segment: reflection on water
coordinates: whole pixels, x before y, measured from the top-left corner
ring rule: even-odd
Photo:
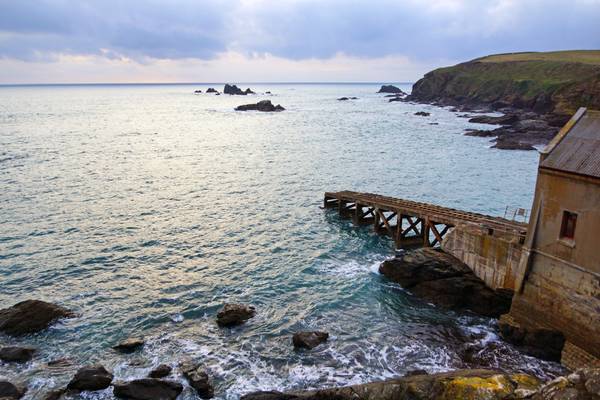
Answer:
[[[141,377],[161,362],[175,365],[185,357],[201,361],[216,379],[218,397],[234,400],[249,390],[303,388],[347,384],[398,376],[415,369],[434,371],[484,365],[550,375],[559,367],[524,356],[497,341],[494,321],[440,310],[417,299],[377,274],[377,263],[391,255],[391,243],[319,209],[324,191],[346,189],[375,192],[499,215],[507,205],[530,207],[538,155],[533,152],[506,152],[490,149],[486,139],[460,136],[469,123],[449,111],[427,106],[393,103],[375,93],[377,85],[253,85],[256,92],[270,90],[287,111],[274,114],[233,112],[234,106],[264,98],[191,94],[195,86],[55,87],[0,88],[0,278],[0,304],[4,307],[31,297],[61,303],[77,311],[81,317],[58,324],[44,333],[15,340],[0,336],[0,343],[39,345],[39,356],[24,366],[0,365],[0,376],[29,382],[28,398],[37,398],[48,389],[65,384],[80,364],[100,361],[119,378]],[[241,328],[221,329],[214,322],[215,313],[226,300],[255,304],[258,315]],[[328,330],[332,336],[327,344],[309,352],[295,352],[291,345],[291,332],[309,328]],[[124,356],[111,351],[111,346],[130,335],[144,335],[148,341],[142,352]],[[49,369],[44,363],[62,358],[71,360]],[[89,398],[112,398],[109,391],[90,394]],[[340,96],[358,96],[358,101],[338,102]],[[421,109],[432,114],[427,118],[412,115]],[[183,399],[196,398],[187,387]]]

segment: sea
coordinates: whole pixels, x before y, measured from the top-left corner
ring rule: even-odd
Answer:
[[[210,86],[222,91],[222,84],[166,85],[96,85],[0,86],[0,309],[27,299],[40,299],[66,306],[77,313],[77,318],[61,321],[42,333],[15,338],[0,335],[0,345],[25,345],[39,348],[33,360],[25,364],[0,364],[0,378],[28,385],[27,399],[41,399],[49,390],[63,388],[80,366],[99,363],[115,374],[115,381],[141,378],[160,363],[175,367],[171,378],[186,385],[180,399],[198,399],[176,367],[187,359],[204,366],[214,381],[216,399],[237,399],[244,393],[260,390],[296,390],[347,385],[398,377],[415,370],[434,372],[480,367],[527,372],[546,379],[563,371],[559,365],[529,357],[500,340],[496,321],[466,312],[448,311],[419,299],[378,273],[378,264],[395,254],[392,241],[321,208],[325,191],[348,190],[370,192],[500,216],[510,207],[531,208],[539,153],[492,149],[489,139],[464,136],[466,128],[493,129],[490,125],[473,124],[448,108],[392,101],[377,92],[381,84],[323,84],[242,84],[258,94],[245,96],[204,94]],[[258,314],[239,328],[219,328],[215,321],[216,312],[227,302],[255,305]],[[307,352],[294,350],[290,336],[298,330],[323,330],[331,333],[327,343]],[[234,112],[236,106],[267,99],[286,108],[282,113]],[[147,340],[142,350],[124,356],[111,348],[123,339],[140,336]],[[84,399],[113,399],[111,389],[83,394]],[[409,93],[411,84],[396,84]],[[426,117],[414,115],[419,111],[431,113]],[[338,101],[343,95],[358,100]]]

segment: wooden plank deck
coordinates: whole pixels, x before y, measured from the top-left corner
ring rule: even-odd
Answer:
[[[390,235],[394,240],[397,247],[419,244],[426,246],[434,246],[441,243],[444,235],[453,227],[466,224],[473,225],[486,230],[489,234],[500,233],[513,235],[523,241],[527,231],[527,224],[502,218],[444,207],[431,204],[367,193],[348,191],[326,192],[324,198],[324,208],[337,208],[340,214],[345,217],[351,217],[356,224],[373,224],[376,232]]]

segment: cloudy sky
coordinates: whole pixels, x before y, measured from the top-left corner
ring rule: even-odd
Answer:
[[[600,49],[600,0],[274,0],[0,0],[0,83],[127,82],[321,81],[414,81],[431,69],[488,54],[515,51],[573,49]]]

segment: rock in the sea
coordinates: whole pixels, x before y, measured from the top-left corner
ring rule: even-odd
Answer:
[[[161,364],[151,371],[148,376],[151,378],[163,378],[167,376],[171,373],[172,369],[169,365],[163,364]]]
[[[356,100],[359,98],[355,97],[341,97],[336,100],[340,101]]]
[[[562,350],[565,343],[565,337],[560,331],[542,328],[528,328],[515,325],[505,321],[500,321],[499,326],[501,336],[507,341],[519,347],[524,352],[535,357],[546,360],[560,362]]]
[[[72,317],[76,316],[73,312],[63,307],[53,304],[38,300],[27,300],[16,304],[11,307],[0,310],[0,332],[15,336],[38,332],[47,328],[54,322],[59,319]]]
[[[266,91],[265,94],[269,95],[273,94],[269,91]]]
[[[206,91],[206,93],[217,93],[219,92],[215,89],[211,87],[212,88],[208,88]]]
[[[18,347],[8,347],[0,348],[0,360],[7,362],[13,362],[22,363],[31,360],[36,350],[34,348],[26,347]]]
[[[19,399],[25,394],[25,390],[20,388],[8,381],[4,380],[0,380],[0,400],[8,400]]]
[[[127,382],[119,382],[114,384],[113,393],[116,397],[132,400],[175,400],[182,391],[183,387],[179,382],[158,379],[146,378],[144,379],[139,379]]]
[[[86,366],[79,369],[68,385],[66,389],[81,391],[94,391],[106,389],[111,383],[113,379],[113,375],[100,365],[94,365],[90,366]]]
[[[316,347],[327,340],[329,336],[328,332],[314,331],[303,331],[294,333],[292,340],[295,348],[301,348],[312,349]]]
[[[180,367],[184,376],[188,381],[191,387],[195,389],[200,397],[204,399],[211,399],[214,395],[214,388],[210,378],[207,372],[200,366],[194,364],[190,362],[183,362]]]
[[[496,318],[509,311],[512,297],[509,293],[493,290],[487,287],[483,281],[476,277],[469,267],[453,256],[442,251],[431,248],[422,248],[405,254],[402,258],[397,258],[384,261],[379,268],[380,273],[409,290],[415,295],[440,306],[451,309],[467,309],[482,315]]]
[[[248,88],[244,91],[235,85],[231,85],[227,84],[224,87],[223,93],[233,95],[241,95],[256,94],[249,88]]]
[[[519,121],[519,116],[515,114],[506,114],[506,115],[498,117],[483,115],[485,116],[478,116],[470,118],[468,122],[475,123],[487,124],[500,125],[511,125]]]
[[[270,100],[262,100],[255,104],[251,104],[241,105],[235,108],[236,111],[254,111],[269,112],[273,112],[284,111],[285,109],[279,104],[275,106],[272,104]]]
[[[425,117],[430,116],[430,113],[422,111],[420,111],[415,113],[414,114],[414,115],[419,116],[423,116]]]
[[[129,338],[113,347],[116,350],[122,353],[131,353],[137,350],[142,347],[145,343],[144,339],[140,337],[136,337],[134,338]]]
[[[247,88],[244,92],[246,95],[251,94],[257,94],[249,88]]]
[[[202,90],[195,90],[194,93],[197,94],[201,94],[202,92]]]
[[[57,389],[49,392],[45,395],[43,399],[46,400],[59,400],[66,394],[67,390],[65,389]]]
[[[227,303],[217,314],[217,322],[219,326],[229,327],[242,324],[254,316],[256,312],[254,307],[242,304]]]
[[[393,85],[382,85],[378,92],[376,93],[386,93],[403,94],[407,94],[404,92],[399,88]]]

